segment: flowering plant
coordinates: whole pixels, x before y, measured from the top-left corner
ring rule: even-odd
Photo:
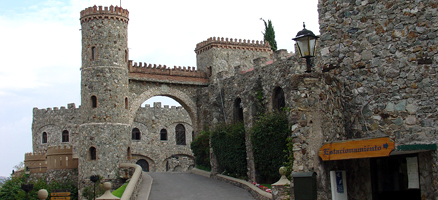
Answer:
[[[262,185],[255,182],[252,182],[252,184],[261,189],[269,193],[272,193],[272,190],[267,187]]]

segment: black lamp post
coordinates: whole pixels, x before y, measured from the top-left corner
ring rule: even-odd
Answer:
[[[316,41],[319,37],[315,35],[312,31],[306,29],[303,21],[303,30],[299,31],[294,39],[292,40],[296,41],[296,44],[298,48],[300,55],[301,58],[305,58],[306,60],[307,69],[306,71],[307,73],[311,72],[311,65],[310,58],[315,56],[316,46]]]
[[[94,200],[95,198],[95,191],[96,183],[99,179],[99,176],[97,175],[93,175],[89,177],[91,178],[90,179],[93,183],[94,181]]]
[[[26,192],[26,198],[29,199],[28,193],[32,190],[33,190],[33,184],[22,184],[21,187],[22,190]]]

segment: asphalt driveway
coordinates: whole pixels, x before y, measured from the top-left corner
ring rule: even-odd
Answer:
[[[150,172],[148,173],[153,179],[152,187],[150,193],[149,200],[232,200],[254,200],[251,194],[245,190],[236,186],[223,182],[195,174],[187,173],[183,172],[179,173],[173,173],[165,172],[167,173]]]

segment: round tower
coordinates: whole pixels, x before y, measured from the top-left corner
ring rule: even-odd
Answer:
[[[77,150],[79,158],[78,172],[79,174],[79,187],[80,189],[89,184],[91,175],[97,175],[109,180],[118,178],[116,176],[119,164],[128,161],[130,144],[128,70],[127,64],[128,58],[127,31],[129,12],[125,9],[111,6],[109,7],[95,6],[87,8],[80,13],[80,20],[82,29],[82,56],[81,79],[81,118],[82,124],[80,124]]]

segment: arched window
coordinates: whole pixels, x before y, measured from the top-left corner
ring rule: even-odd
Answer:
[[[89,150],[89,155],[88,153],[89,160],[96,160],[97,155],[96,157],[96,155],[97,151],[96,153],[96,148],[94,147],[90,147]]]
[[[66,130],[65,129],[62,133],[62,142],[69,142],[69,132]]]
[[[273,102],[273,109],[277,111],[281,112],[285,106],[285,100],[284,93],[281,87],[277,87],[274,89]]]
[[[48,133],[44,132],[42,134],[42,143],[47,143],[47,134]]]
[[[97,97],[93,95],[91,97],[91,106],[92,108],[96,108],[97,106]]]
[[[242,103],[240,98],[236,98],[236,100],[234,102],[234,121],[237,122],[243,122],[243,108]]]
[[[175,129],[176,143],[178,145],[186,145],[186,143],[185,128],[182,124],[178,124]]]
[[[132,140],[140,140],[141,138],[141,134],[138,128],[133,128],[132,131]]]
[[[128,99],[126,96],[125,101],[125,109],[128,109],[129,108]]]
[[[92,61],[95,60],[96,52],[96,48],[93,46],[91,49],[91,59]]]
[[[165,129],[161,129],[160,134],[160,140],[167,140],[167,130]]]

